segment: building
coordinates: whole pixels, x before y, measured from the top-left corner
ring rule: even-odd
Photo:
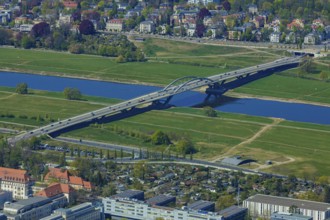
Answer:
[[[304,37],[304,44],[313,45],[319,44],[320,42],[320,36],[314,32],[313,32],[311,33],[310,33]]]
[[[157,218],[163,218],[167,220],[220,220],[224,220],[222,216],[217,213],[205,211],[199,211],[184,209],[176,209],[167,207],[159,206],[151,206],[150,204],[134,199],[112,198],[103,198],[104,212],[106,216],[109,216],[114,219],[121,218],[125,218],[139,220],[153,220]]]
[[[8,191],[0,191],[0,209],[3,209],[5,203],[7,202],[11,202],[13,198],[12,197],[12,192]]]
[[[193,203],[188,205],[187,208],[188,210],[203,211],[209,211],[214,212],[215,208],[215,203],[213,202],[206,201],[202,200],[198,200],[200,201],[197,201]]]
[[[49,168],[49,171],[44,178],[46,182],[53,182],[54,180],[59,182],[61,183],[68,184],[73,187],[73,188],[78,190],[82,189],[84,190],[91,191],[93,187],[91,183],[87,181],[85,181],[80,177],[74,176],[70,176],[68,171],[64,169],[54,168]]]
[[[239,220],[246,219],[247,214],[249,209],[236,206],[232,206],[220,211],[218,214],[224,217],[224,220]]]
[[[5,191],[9,191],[12,192],[12,195],[14,199],[24,199],[28,198],[28,197],[30,190],[31,181],[28,175],[26,170],[21,170],[8,168],[0,167],[0,189]]]
[[[115,32],[119,32],[123,31],[123,30],[125,27],[125,23],[123,19],[113,19],[109,20],[106,24],[106,30],[108,31]]]
[[[144,21],[140,23],[140,32],[143,33],[153,33],[155,30],[155,25],[153,21]]]
[[[160,206],[165,206],[171,203],[175,203],[176,201],[176,197],[172,196],[162,195],[158,195],[154,197],[147,200],[146,203],[148,203],[150,205],[155,206],[153,205]]]
[[[70,203],[75,192],[73,188],[68,184],[56,183],[54,183],[52,184],[46,188],[36,193],[35,196],[50,198],[51,198],[55,197],[59,195],[63,195],[66,199],[67,200],[62,202],[64,202],[63,207],[69,203]]]
[[[249,197],[249,198],[243,201],[243,207],[248,208],[249,214],[253,217],[263,217],[270,218],[271,214],[275,212],[285,212],[287,213],[294,208],[296,212],[301,214],[307,216],[313,217],[313,220],[324,220],[330,218],[330,204],[318,202],[303,200],[281,197],[257,194],[257,195]]]
[[[297,214],[292,213],[288,213],[274,212],[276,213],[272,213],[271,218],[271,220],[313,220],[313,218],[308,216],[305,216]]]
[[[277,32],[274,32],[270,34],[270,42],[273,43],[279,43],[280,41],[281,33]]]
[[[258,13],[258,9],[257,5],[253,4],[250,4],[248,7],[248,12],[252,14],[257,14]]]
[[[103,214],[102,210],[98,207],[93,206],[92,203],[87,202],[67,209],[62,208],[55,210],[53,214],[49,216],[43,218],[40,220],[74,220],[103,220]]]
[[[61,207],[61,204],[63,204],[63,200],[67,200],[64,196],[59,196],[52,198],[53,199],[42,197],[31,197],[28,199],[20,200],[16,202],[12,203],[5,203],[3,213],[7,216],[8,220],[23,220],[40,219],[44,217],[49,216],[52,212],[52,211]]]

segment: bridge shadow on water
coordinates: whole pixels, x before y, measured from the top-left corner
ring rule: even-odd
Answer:
[[[240,78],[221,84],[216,88],[211,88],[208,90],[206,90],[205,99],[202,103],[192,105],[192,107],[201,108],[205,106],[217,107],[226,104],[239,100],[240,99],[223,95],[226,92],[231,89],[233,89],[273,74],[275,72],[279,72],[297,66],[295,63],[295,65],[287,65],[276,68],[270,71],[261,71],[253,75],[242,78]],[[161,110],[168,109],[174,105],[158,103],[160,104],[152,104],[148,106],[140,108],[135,108],[128,110],[122,112],[114,115],[105,116],[75,125],[68,127],[50,134],[51,137],[55,137],[59,136],[63,133],[66,133],[78,129],[84,128],[96,123],[101,124],[108,123],[116,121],[143,113],[153,110]]]
[[[160,103],[161,104],[153,104],[145,107],[139,108],[133,108],[129,110],[123,111],[117,114],[106,116],[105,116],[78,124],[71,126],[49,134],[51,137],[55,137],[59,136],[64,133],[83,128],[90,126],[92,124],[103,124],[112,122],[137,115],[143,113],[154,110],[163,110],[172,107],[171,105],[164,105]]]

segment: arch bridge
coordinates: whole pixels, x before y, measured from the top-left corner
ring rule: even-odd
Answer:
[[[209,77],[205,77],[187,76],[176,79],[164,88],[160,90],[109,106],[93,111],[59,121],[25,132],[14,137],[9,140],[10,142],[14,143],[20,140],[31,138],[33,136],[48,135],[76,125],[101,118],[105,116],[118,114],[125,111],[135,108],[137,106],[148,103],[158,103],[165,99],[163,104],[167,104],[174,95],[187,91],[193,90],[202,87],[209,86],[206,90],[208,97],[212,95],[221,95],[229,89],[237,87],[249,81],[258,79],[259,75],[266,76],[278,71],[280,71],[298,66],[302,59],[302,57],[295,57],[283,58],[275,61],[250,67],[228,72],[214,75]]]

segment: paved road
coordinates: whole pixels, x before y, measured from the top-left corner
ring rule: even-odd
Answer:
[[[192,78],[191,80],[179,85],[171,84],[163,89],[116,104],[97,110],[56,122],[50,124],[18,135],[10,139],[9,142],[15,142],[21,140],[28,139],[34,136],[46,135],[81,123],[95,119],[101,118],[107,115],[113,115],[140,105],[167,98],[183,92],[193,90],[205,86],[212,85],[216,83],[241,77],[247,75],[252,75],[257,73],[260,71],[273,71],[276,67],[286,66],[299,63],[302,57],[291,57],[289,58],[283,58],[272,62],[250,67],[215,75],[205,78]]]

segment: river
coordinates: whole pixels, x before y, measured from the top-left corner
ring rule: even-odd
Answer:
[[[78,88],[84,95],[98,96],[126,100],[161,89],[159,87],[151,86],[108,82],[92,80],[40,75],[9,72],[0,72],[0,86],[14,87],[19,83],[24,82],[28,84],[29,88],[40,90],[56,91],[61,92],[67,87],[71,87]],[[330,125],[330,107],[320,106],[308,104],[293,103],[277,101],[264,100],[252,98],[242,98],[238,99],[233,99],[217,106],[215,109],[225,112],[237,113],[258,116],[281,118],[294,121],[305,122]],[[192,106],[201,103],[206,95],[198,92],[186,92],[175,96],[169,103],[178,106]]]

